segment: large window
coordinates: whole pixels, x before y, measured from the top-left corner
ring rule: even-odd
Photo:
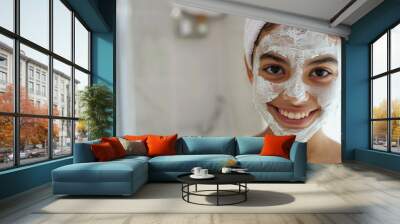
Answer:
[[[371,91],[371,149],[396,153],[400,153],[400,67],[400,23],[388,30],[370,45],[371,59],[371,74],[370,79]]]
[[[87,139],[87,132],[85,123],[79,120],[80,111],[79,104],[80,91],[90,84],[90,32],[87,27],[64,0],[0,0],[0,146],[0,170],[8,169],[24,165],[72,155],[74,142]]]

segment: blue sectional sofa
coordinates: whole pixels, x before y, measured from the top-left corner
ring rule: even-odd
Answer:
[[[194,167],[199,166],[208,169],[212,172],[217,172],[231,159],[236,160],[241,167],[246,169],[256,177],[256,181],[263,182],[274,182],[278,181],[293,182],[304,182],[306,178],[306,144],[298,142],[293,143],[290,153],[290,159],[273,156],[262,156],[258,155],[263,145],[264,138],[259,137],[182,137],[177,140],[177,155],[152,157],[140,156],[128,156],[121,159],[105,162],[96,162],[89,145],[99,142],[95,141],[75,144],[74,163],[56,169],[52,171],[53,194],[82,195],[132,195],[143,185],[147,182],[175,181],[178,175],[189,172]]]

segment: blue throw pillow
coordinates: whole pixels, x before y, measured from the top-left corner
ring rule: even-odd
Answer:
[[[260,153],[264,143],[264,138],[262,137],[236,137],[237,146],[236,153],[237,155],[250,154],[258,154]]]
[[[178,151],[181,154],[187,154],[191,155],[200,154],[218,154],[235,155],[235,139],[232,137],[182,137],[178,142]]]

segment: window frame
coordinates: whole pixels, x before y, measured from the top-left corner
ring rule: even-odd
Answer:
[[[400,72],[400,67],[395,68],[391,69],[391,33],[392,29],[400,25],[400,21],[397,21],[380,34],[368,44],[369,50],[369,113],[369,140],[370,150],[384,152],[394,154],[400,154],[400,152],[392,152],[392,138],[391,134],[392,128],[392,121],[400,121],[400,117],[393,117],[391,109],[392,104],[391,97],[391,92],[392,88],[391,83],[392,76],[399,72]],[[382,77],[386,77],[387,95],[387,103],[386,108],[387,112],[385,118],[373,118],[373,81]],[[379,74],[373,75],[373,44],[386,34],[387,36],[387,64],[386,71]],[[387,134],[386,143],[386,149],[385,151],[374,148],[373,127],[373,122],[377,121],[386,121],[386,136]]]
[[[67,9],[71,11],[71,16],[70,20],[72,29],[71,32],[71,59],[68,59],[54,52],[53,37],[53,24],[54,19],[53,14],[53,0],[48,0],[49,6],[49,45],[48,49],[27,39],[20,35],[20,0],[14,0],[13,3],[14,16],[13,21],[14,30],[12,31],[0,26],[0,35],[13,39],[13,52],[12,74],[14,81],[13,112],[4,112],[0,111],[0,116],[9,117],[13,118],[13,166],[0,168],[0,172],[25,166],[27,166],[52,160],[56,160],[72,156],[74,151],[75,135],[75,129],[76,123],[80,118],[75,116],[75,108],[72,107],[70,116],[59,116],[53,115],[53,90],[53,60],[57,60],[71,67],[71,90],[72,94],[71,105],[74,105],[76,95],[74,86],[75,78],[75,69],[87,74],[89,78],[88,86],[92,85],[91,53],[92,45],[91,43],[92,31],[80,16],[72,8],[65,0],[59,0]],[[48,65],[48,71],[46,94],[48,98],[48,111],[46,115],[21,113],[20,108],[20,45],[22,44],[48,56],[49,60]],[[36,162],[21,164],[19,145],[20,137],[20,118],[46,118],[48,123],[47,149],[48,153],[47,158]],[[59,120],[71,121],[72,128],[71,139],[71,153],[67,155],[57,156],[53,155],[54,149],[53,144],[53,122]],[[75,18],[81,23],[88,32],[88,63],[89,61],[88,70],[75,63]],[[36,83],[36,70],[33,70],[33,82]],[[26,73],[27,81],[30,80],[30,74]],[[41,83],[40,76],[38,82]]]

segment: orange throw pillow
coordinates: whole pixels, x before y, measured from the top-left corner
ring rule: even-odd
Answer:
[[[123,138],[130,141],[137,141],[139,140],[145,142],[148,137],[147,135],[136,136],[132,135],[125,135]]]
[[[101,142],[108,142],[112,147],[114,151],[117,158],[125,157],[126,155],[126,151],[123,146],[120,142],[118,138],[116,137],[103,137],[101,140]]]
[[[283,157],[289,159],[290,157],[290,149],[296,137],[295,135],[283,136],[281,136],[269,135],[268,134],[264,136],[264,144],[262,149],[260,153],[260,155],[265,156],[278,156]]]
[[[175,155],[176,153],[176,146],[177,134],[170,136],[162,136],[150,135],[147,137],[148,155],[152,157],[166,155]]]
[[[103,162],[104,161],[109,161],[117,158],[117,155],[116,157],[115,152],[111,144],[107,142],[103,142],[103,143],[96,144],[92,144],[91,147],[91,149],[97,161]]]

